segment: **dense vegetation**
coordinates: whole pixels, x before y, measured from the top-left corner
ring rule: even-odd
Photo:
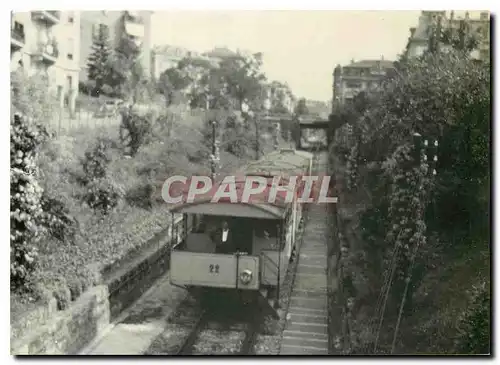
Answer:
[[[430,52],[418,59],[404,60],[397,65],[397,75],[386,81],[382,90],[368,95],[360,95],[354,104],[340,109],[332,119],[335,137],[332,147],[336,171],[342,183],[341,191],[347,206],[358,207],[352,226],[341,225],[345,235],[350,237],[354,270],[352,281],[356,284],[355,297],[357,304],[350,343],[354,352],[439,353],[489,353],[489,326],[490,188],[490,64],[472,60],[468,55],[470,50],[461,48],[448,53]]]

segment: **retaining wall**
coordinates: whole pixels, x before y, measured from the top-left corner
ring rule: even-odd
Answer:
[[[11,355],[75,355],[88,344],[126,309],[131,305],[163,275],[169,268],[169,254],[171,243],[171,227],[159,233],[145,245],[143,249],[134,257],[128,259],[116,268],[104,275],[104,284],[90,289],[73,302],[66,310],[58,311],[56,299],[52,298],[46,305],[38,307],[24,315],[11,330],[11,348]],[[173,231],[178,243],[182,238],[182,221],[176,220],[179,231]]]

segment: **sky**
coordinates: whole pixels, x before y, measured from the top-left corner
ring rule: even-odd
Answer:
[[[264,71],[269,79],[287,82],[296,96],[315,100],[328,101],[332,96],[332,73],[336,64],[348,64],[351,60],[376,59],[396,60],[397,56],[404,50],[409,34],[409,28],[417,25],[420,12],[415,11],[174,11],[158,11],[153,15],[152,22],[153,44],[158,45],[166,44],[184,47],[200,52],[208,51],[214,47],[240,48],[264,54]]]

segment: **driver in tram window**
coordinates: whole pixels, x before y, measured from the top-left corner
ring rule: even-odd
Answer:
[[[219,229],[214,232],[212,239],[216,245],[216,253],[220,253],[224,254],[226,253],[230,253],[231,249],[231,234],[228,223],[224,221]]]

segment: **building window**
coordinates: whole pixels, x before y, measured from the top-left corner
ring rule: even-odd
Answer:
[[[108,32],[109,27],[105,24],[99,23],[97,23],[92,25],[92,33],[93,37],[98,38],[100,33],[105,34]]]
[[[362,86],[362,84],[358,82],[347,82],[346,85],[347,88],[356,89],[361,88]]]
[[[68,46],[67,57],[69,60],[73,60],[74,48],[74,40],[73,38],[69,38],[68,41]]]
[[[67,90],[70,91],[72,90],[72,76],[67,76]]]
[[[14,21],[14,25],[13,30],[18,33],[24,35],[24,25],[16,21]]]

